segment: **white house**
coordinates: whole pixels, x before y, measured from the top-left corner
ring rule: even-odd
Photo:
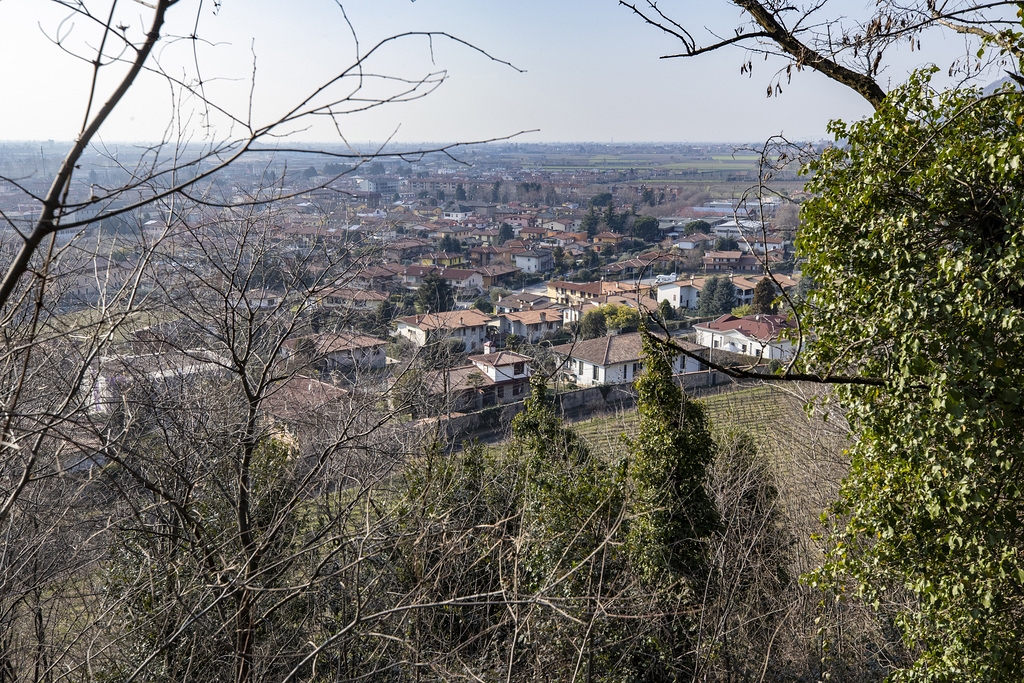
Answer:
[[[543,309],[539,310],[513,311],[496,314],[499,321],[499,332],[506,334],[514,334],[525,339],[530,343],[536,343],[546,334],[557,332],[563,323],[563,314],[561,310],[555,309]]]
[[[659,305],[662,301],[668,301],[671,306],[675,308],[681,307],[691,309],[697,309],[699,296],[703,289],[706,278],[692,278],[660,284],[657,287],[657,300]]]
[[[787,331],[795,328],[795,322],[783,315],[753,315],[740,318],[726,314],[711,322],[694,326],[698,344],[713,350],[718,349],[762,358],[768,360],[789,358],[794,352],[792,341],[783,337]]]
[[[371,369],[383,368],[386,364],[386,340],[369,335],[353,332],[341,332],[290,339],[284,343],[283,348],[286,355],[292,355],[305,346],[307,352],[313,355],[312,360],[321,360],[330,369],[348,369],[352,368]]]
[[[637,332],[570,343],[554,347],[553,351],[563,358],[562,373],[565,378],[581,386],[620,383],[634,380],[643,368],[641,357],[641,333]],[[696,372],[705,369],[701,362],[681,354],[673,360],[673,373]],[[696,353],[707,351],[694,343],[676,341],[685,349]]]
[[[427,399],[432,411],[437,412],[446,409],[458,411],[476,410],[495,405],[523,400],[528,393],[532,358],[508,351],[502,351],[469,356],[469,364],[444,370],[431,371],[427,373],[421,390]]]
[[[515,266],[523,270],[523,272],[532,274],[537,273],[544,273],[554,268],[554,259],[550,252],[539,250],[528,250],[523,252],[518,253],[513,256]]]
[[[464,344],[464,351],[471,352],[481,348],[487,337],[488,323],[493,321],[493,317],[475,309],[413,315],[397,319],[396,324],[397,328],[396,333],[409,339],[417,346],[423,346],[440,338],[460,339]]]

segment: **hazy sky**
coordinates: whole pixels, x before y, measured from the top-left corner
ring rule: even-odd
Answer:
[[[766,99],[764,89],[781,63],[756,61],[752,79],[738,73],[747,53],[741,47],[693,59],[660,60],[658,56],[678,51],[680,46],[612,0],[361,0],[338,3],[330,0],[224,0],[219,10],[208,0],[198,9],[200,43],[185,39],[168,43],[157,55],[161,67],[172,77],[194,81],[197,56],[207,97],[237,118],[262,126],[352,63],[356,48],[345,15],[357,34],[361,54],[386,37],[408,31],[445,31],[525,71],[521,73],[462,44],[442,38],[409,37],[387,44],[367,62],[365,72],[416,80],[432,74],[446,78],[428,97],[348,115],[334,124],[323,118],[308,123],[302,139],[351,140],[447,141],[488,139],[537,128],[522,141],[754,141],[779,132],[797,140],[822,138],[829,118],[859,118],[870,110],[858,96],[809,71],[796,75],[781,97]],[[62,36],[64,47],[83,54],[101,36],[86,18],[60,23],[68,12],[41,0],[0,0],[0,57],[5,65],[0,94],[0,139],[69,139],[77,135],[87,99],[91,65],[68,55],[46,37]],[[187,99],[175,99],[164,78],[151,75],[142,80],[102,132],[105,140],[154,140],[187,128],[195,140],[204,134],[203,122],[213,123],[219,136],[227,130],[224,117]],[[680,0],[659,5],[697,31],[706,26],[730,35],[738,13],[726,0]],[[900,80],[908,68],[964,51],[963,41],[953,37],[926,41],[926,53],[907,51],[882,79]],[[354,78],[335,84],[331,97],[347,95],[355,108],[376,96],[394,96],[409,87],[409,82],[366,79],[358,90]],[[168,34],[191,35],[199,1],[183,0],[170,11]],[[117,23],[129,26],[129,35],[141,35],[146,9],[133,0],[120,0]],[[875,2],[841,0],[835,5],[854,13]],[[101,82],[98,99],[106,99],[112,80]],[[105,17],[110,0],[94,3]]]

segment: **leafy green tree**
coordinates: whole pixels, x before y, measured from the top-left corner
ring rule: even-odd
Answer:
[[[548,650],[562,653],[554,678],[570,680],[583,652],[600,659],[587,664],[591,679],[615,680],[626,649],[612,617],[600,613],[599,602],[614,598],[618,585],[629,579],[621,558],[612,545],[619,529],[624,507],[623,470],[610,467],[592,455],[586,443],[558,417],[541,379],[535,378],[523,411],[513,420],[509,456],[523,471],[522,544],[522,570],[529,589],[560,606],[558,612],[537,616],[532,627],[540,632]]]
[[[613,197],[611,193],[606,192],[595,195],[590,201],[591,208],[596,207],[603,207],[612,203],[613,201]]]
[[[717,527],[717,515],[714,502],[707,489],[708,468],[713,460],[715,449],[704,405],[687,397],[673,379],[672,366],[675,352],[645,331],[642,342],[644,370],[636,382],[640,423],[637,436],[629,442],[631,456],[628,474],[637,492],[632,508],[636,518],[630,526],[629,547],[637,567],[648,582],[675,584],[692,579],[706,571],[704,541]]]
[[[641,317],[639,311],[628,306],[613,304],[608,304],[602,307],[604,314],[607,328],[615,330],[620,333],[635,331],[638,329],[641,323]]]
[[[676,315],[676,311],[675,310],[666,298],[659,303],[658,311],[661,319],[666,322],[675,319]]]
[[[580,333],[584,339],[590,339],[602,337],[607,334],[607,323],[604,310],[598,308],[587,313],[583,316],[580,322]]]
[[[462,184],[461,183],[457,185],[455,195],[455,201],[466,201],[467,197],[466,192]]]
[[[917,657],[912,667],[897,676],[902,681],[1024,681],[1024,537],[1021,533],[1024,505],[1024,283],[1020,277],[1024,260],[1024,137],[1020,134],[1024,105],[1020,92],[1002,91],[988,97],[975,90],[933,91],[926,71],[886,96],[873,117],[852,125],[833,123],[831,130],[843,144],[828,148],[810,168],[812,200],[804,204],[798,248],[807,261],[803,273],[826,286],[810,293],[804,321],[816,333],[808,358],[818,367],[856,368],[876,385],[838,385],[834,396],[846,409],[855,434],[850,443],[851,468],[833,512],[830,560],[813,580],[858,597],[898,624]],[[885,599],[888,589],[910,592],[914,600],[895,604]]]
[[[474,301],[473,308],[474,308],[488,314],[494,313],[494,304],[487,297],[479,297]]]
[[[765,277],[758,282],[754,289],[751,307],[754,314],[774,314],[776,310],[775,300],[778,295],[778,290],[771,278]]]
[[[737,302],[735,294],[735,288],[730,278],[726,277],[721,277],[719,286],[714,294],[711,305],[713,310],[712,315],[723,315],[729,313],[737,306]]]
[[[625,226],[626,214],[618,214],[615,209],[614,202],[609,202],[603,215],[602,219],[608,230],[615,233],[623,233]]]
[[[493,184],[491,190],[490,202],[494,203],[498,203],[500,198],[501,180],[496,180]]]
[[[661,237],[661,233],[659,229],[659,223],[657,218],[650,216],[639,216],[634,221],[632,225],[631,232],[632,236],[649,243],[654,243],[659,241]]]
[[[703,220],[699,220],[688,223],[684,226],[684,232],[686,235],[690,235],[698,233],[708,234],[712,229],[710,224]]]
[[[797,284],[796,297],[798,301],[806,301],[812,292],[816,287],[814,280],[807,272],[803,272],[800,279]]]
[[[737,306],[732,309],[730,313],[736,317],[741,317],[751,315],[754,311],[753,307],[749,304],[742,304],[744,305]]]
[[[453,310],[455,302],[455,298],[451,287],[448,282],[436,273],[430,273],[424,277],[416,292],[416,306],[420,313],[436,313]]]
[[[453,253],[461,253],[463,250],[463,245],[461,241],[452,235],[446,235],[440,240],[439,249],[444,252]]]
[[[555,268],[557,270],[563,270],[566,266],[566,254],[564,248],[560,246],[556,246],[552,252]]]
[[[715,251],[735,251],[739,249],[739,245],[736,239],[731,237],[721,237],[716,240],[714,247]]]

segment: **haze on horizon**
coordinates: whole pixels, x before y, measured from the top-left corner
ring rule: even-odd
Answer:
[[[752,78],[738,72],[748,53],[740,48],[691,59],[658,59],[662,55],[677,52],[680,46],[612,0],[595,0],[583,11],[569,4],[525,0],[516,4],[473,0],[362,0],[337,4],[328,0],[292,0],[287,13],[271,0],[226,1],[216,13],[204,5],[199,31],[203,41],[177,40],[156,55],[167,75],[189,79],[195,46],[207,95],[244,120],[251,95],[255,124],[270,119],[354,60],[356,40],[362,55],[378,41],[402,32],[443,31],[471,45],[440,37],[411,36],[388,44],[367,64],[367,72],[414,80],[428,77],[423,97],[349,114],[332,126],[329,121],[293,132],[292,141],[350,142],[360,148],[373,142],[478,141],[516,135],[516,142],[711,142],[759,140],[778,133],[798,141],[824,138],[830,118],[858,119],[870,113],[870,106],[850,91],[809,70],[795,75],[780,97],[765,98],[766,85],[780,64],[755,61]],[[31,0],[7,0],[0,4],[0,53],[10,65],[3,78],[9,104],[0,110],[0,140],[73,140],[88,96],[90,66],[69,56],[45,36],[63,35],[72,49],[92,44],[83,22],[63,22],[66,12]],[[152,73],[140,82],[102,131],[103,141],[179,139],[181,129],[192,143],[231,134],[225,119],[193,102],[172,99],[164,76]],[[962,54],[966,46],[960,39],[939,36],[919,52],[902,54],[887,74],[898,83],[909,69]],[[680,7],[694,27],[731,28],[738,13],[725,2]],[[395,81],[365,82],[356,96],[388,96],[407,86]],[[188,36],[196,16],[185,6],[175,8],[168,31]],[[140,17],[128,13],[123,21],[141,33]],[[851,12],[863,11],[870,3],[848,0]]]

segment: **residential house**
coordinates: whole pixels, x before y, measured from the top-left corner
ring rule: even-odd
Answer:
[[[283,349],[286,357],[294,356],[299,353],[309,354],[311,358],[305,359],[318,365],[323,364],[328,370],[343,369],[379,369],[386,366],[385,348],[388,341],[373,336],[354,332],[340,332],[288,339],[284,342]]]
[[[318,299],[320,306],[330,309],[349,311],[376,311],[382,302],[388,300],[388,294],[379,291],[347,287],[335,287],[325,289],[319,294]]]
[[[531,344],[539,342],[544,335],[556,333],[563,325],[563,316],[562,311],[555,309],[542,309],[540,310],[518,311],[499,313],[496,316],[499,321],[498,330],[502,335],[513,334],[526,340]]]
[[[513,258],[515,266],[519,268],[524,272],[529,274],[544,273],[554,269],[554,259],[552,253],[545,250],[535,249],[521,252],[514,254]]]
[[[537,310],[547,308],[553,305],[551,299],[546,296],[524,292],[519,293],[512,293],[495,303],[495,309],[497,313],[503,313],[527,310]]]
[[[566,232],[570,232],[576,228],[579,223],[573,219],[561,218],[543,221],[542,227],[549,232],[557,232],[561,233]]]
[[[528,393],[532,358],[508,351],[500,351],[471,356],[468,364],[450,369],[427,372],[422,390],[428,399],[433,412],[440,412],[444,410],[464,412],[517,401],[524,399]]]
[[[472,265],[479,267],[487,266],[500,263],[507,265],[511,265],[510,256],[510,251],[501,247],[488,246],[471,247],[469,260]]]
[[[675,242],[674,246],[685,251],[690,251],[698,249],[705,250],[708,245],[713,244],[717,238],[703,233],[695,233],[688,236],[684,236]]]
[[[562,377],[580,386],[621,383],[635,380],[642,370],[642,333],[636,332],[575,342],[553,347],[553,351],[563,359]],[[681,354],[673,360],[673,374],[705,370],[703,363]],[[688,342],[675,341],[682,347],[695,353],[705,353],[706,349]]]
[[[506,283],[520,273],[521,269],[514,266],[499,264],[477,268],[476,272],[480,274],[485,289],[489,289]]]
[[[415,288],[422,284],[423,280],[427,275],[440,272],[440,268],[433,266],[412,265],[406,267],[402,273],[402,282],[409,288]]]
[[[763,267],[758,257],[752,254],[746,254],[738,251],[707,251],[702,261],[705,271],[710,274],[718,274],[728,272],[744,272],[759,273],[763,272]]]
[[[545,228],[537,227],[523,227],[518,232],[519,239],[523,241],[537,241],[547,237],[547,231]]]
[[[548,298],[560,304],[575,305],[599,297],[608,295],[639,296],[648,296],[652,288],[648,285],[642,285],[631,282],[601,282],[579,283],[557,280],[546,283]]]
[[[477,269],[451,268],[446,268],[438,271],[438,275],[449,283],[453,289],[457,298],[474,298],[482,294],[484,289],[484,279]]]
[[[751,252],[763,254],[774,251],[782,251],[784,248],[784,242],[782,238],[770,235],[766,236],[762,234],[754,236],[748,236],[738,241],[739,250],[745,253],[751,253]]]
[[[595,244],[604,245],[608,244],[615,245],[622,243],[625,238],[623,235],[610,232],[604,232],[593,235],[592,242]]]
[[[654,301],[648,298],[638,299],[636,295],[630,296],[625,296],[618,294],[611,294],[597,297],[565,309],[563,313],[563,323],[578,322],[589,312],[610,304],[635,309],[643,313],[654,308]]]
[[[495,318],[475,309],[436,313],[420,314],[396,319],[396,334],[408,338],[417,346],[423,346],[438,339],[447,338],[462,340],[465,352],[471,352],[481,348],[486,340],[489,325]]]
[[[782,315],[753,315],[740,318],[726,314],[709,323],[695,325],[697,343],[714,351],[718,349],[766,359],[786,359],[794,353],[792,341],[784,337],[786,333],[796,327],[795,322]]]
[[[430,240],[415,238],[398,239],[383,246],[383,257],[390,261],[398,261],[409,260],[414,258],[433,249],[433,244]]]
[[[705,278],[691,278],[669,283],[665,283],[657,285],[657,300],[659,304],[663,301],[668,301],[673,308],[681,308],[696,309],[698,305],[698,297],[704,286]]]
[[[463,254],[456,252],[432,252],[426,254],[420,255],[417,259],[418,264],[424,266],[435,266],[447,268],[452,267],[458,267],[464,265],[466,262]]]

